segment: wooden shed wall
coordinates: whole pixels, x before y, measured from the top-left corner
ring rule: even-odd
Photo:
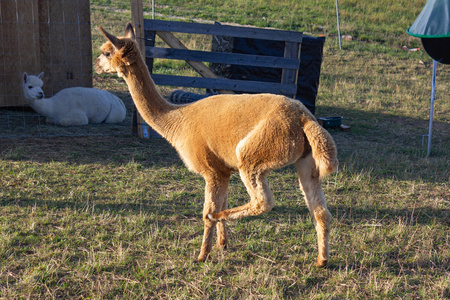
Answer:
[[[47,98],[64,88],[76,86],[92,87],[92,52],[90,18],[90,0],[0,0],[0,107],[27,105],[23,99],[21,87],[22,74],[26,72],[34,75],[44,71],[44,92]]]

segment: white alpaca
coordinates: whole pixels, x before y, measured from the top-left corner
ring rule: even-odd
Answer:
[[[59,92],[50,98],[44,98],[44,94],[42,89],[43,83],[42,78],[44,74],[43,72],[36,76],[24,73],[22,85],[25,99],[30,106],[37,112],[46,117],[46,122],[56,124],[62,126],[87,125],[89,123],[116,123],[121,122],[125,119],[126,113],[126,109],[122,100],[116,96],[106,91],[93,88],[73,87],[64,89]]]

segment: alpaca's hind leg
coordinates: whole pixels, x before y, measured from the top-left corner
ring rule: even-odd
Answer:
[[[224,246],[226,245],[226,239],[225,224],[217,224],[217,222],[208,218],[208,214],[220,212],[226,204],[228,181],[229,183],[229,175],[216,175],[212,176],[205,176],[206,185],[205,192],[205,200],[203,212],[204,230],[203,240],[200,253],[198,257],[198,261],[205,261],[212,249],[215,229],[216,225],[218,230],[218,242]]]
[[[323,191],[321,185],[321,181],[317,173],[314,160],[310,154],[307,157],[299,159],[295,164],[299,178],[300,187],[305,197],[306,202],[309,209],[317,232],[318,244],[318,249],[319,253],[317,259],[316,266],[326,266],[329,256],[329,231],[331,216],[327,208]]]
[[[238,167],[241,178],[246,187],[251,199],[247,204],[234,208],[225,210],[219,213],[209,215],[210,220],[234,220],[242,217],[259,215],[269,211],[273,208],[273,195],[269,187],[267,180],[267,173],[271,170],[284,166],[295,161],[297,157],[300,157],[299,148],[299,144],[302,140],[288,130],[282,131],[278,129],[287,127],[283,119],[268,119],[262,121],[243,139],[238,144],[236,148],[236,155],[239,162]]]
[[[246,187],[251,199],[247,204],[234,208],[225,210],[218,213],[213,213],[208,215],[209,219],[214,220],[233,220],[245,217],[259,215],[269,211],[274,207],[273,196],[267,181],[267,172],[260,173],[256,171],[246,172],[240,169],[240,176]]]

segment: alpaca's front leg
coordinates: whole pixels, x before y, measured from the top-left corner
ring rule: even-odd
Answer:
[[[223,221],[221,222],[217,222],[216,229],[217,227],[217,238],[216,247],[220,249],[226,249],[228,240],[228,235],[226,227],[226,223],[227,222]],[[227,201],[226,197],[220,210],[221,211],[223,211],[227,209]]]
[[[212,249],[212,242],[215,229],[215,222],[203,218],[204,224],[204,232],[202,244],[199,256],[198,257],[198,261],[200,262],[205,261],[208,257]]]
[[[251,201],[241,206],[224,210],[219,213],[213,213],[208,215],[208,218],[213,221],[227,221],[239,219],[244,217],[260,215],[271,210],[274,206],[273,195],[269,187],[267,180],[267,172],[249,171],[240,170],[240,176],[251,198]]]
[[[218,235],[217,243],[221,248],[225,247],[227,242],[225,224],[210,220],[208,214],[220,212],[226,205],[228,181],[229,181],[229,176],[215,176],[211,176],[205,177],[206,184],[205,191],[205,201],[203,210],[204,232],[200,254],[198,257],[198,261],[205,261],[208,257],[212,249],[214,234],[216,225],[217,223]]]

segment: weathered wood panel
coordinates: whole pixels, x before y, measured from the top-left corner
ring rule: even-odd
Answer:
[[[263,67],[292,69],[295,70],[299,68],[300,59],[296,58],[288,58],[269,56],[250,55],[233,53],[212,52],[168,48],[153,47],[146,47],[146,57],[196,61],[242,65]]]
[[[286,84],[267,82],[236,80],[217,78],[204,78],[198,77],[178,76],[158,74],[152,74],[152,78],[157,85],[179,86],[188,87],[218,89],[225,89],[235,91],[241,91],[259,93],[270,93],[287,95],[296,93],[296,86],[291,84]]]
[[[150,71],[152,71],[154,57],[158,58],[184,60],[196,70],[203,77],[177,76],[173,75],[151,74],[156,85],[162,85],[182,87],[203,88],[217,90],[222,93],[244,92],[253,93],[270,93],[291,96],[295,95],[297,91],[297,80],[300,63],[300,50],[303,34],[299,32],[235,26],[190,23],[171,21],[152,20],[144,19],[145,57]],[[190,50],[185,47],[171,32],[219,36],[225,36],[278,41],[285,41],[285,57],[280,57],[244,54]],[[236,80],[221,78],[211,71],[203,62],[283,69],[283,75],[279,83],[243,80]],[[147,125],[141,120],[137,112],[133,124],[139,136],[148,138]],[[164,48],[154,47],[156,33],[170,48]],[[138,40],[143,34],[137,34]],[[136,2],[141,0],[131,0]]]
[[[40,62],[40,57],[39,44],[37,43],[39,27],[34,17],[37,16],[38,0],[19,0],[15,1],[9,0],[1,1],[0,2],[1,17],[0,22],[0,106],[24,105],[25,103],[22,97],[21,86],[22,73],[18,70],[24,69],[31,70],[28,72],[33,72],[37,70],[37,66]]]
[[[46,1],[32,0],[0,0],[0,107],[15,106],[21,106],[26,104],[23,98],[21,88],[22,73],[35,74],[45,71],[44,82],[44,91],[47,96],[51,96],[63,88],[74,86],[81,86],[92,87],[92,54],[90,20],[90,0],[50,0]]]
[[[251,27],[239,27],[227,25],[220,25],[182,22],[157,20],[144,19],[144,29],[154,31],[164,31],[185,33],[202,34],[213,35],[230,36],[247,38],[272,40],[281,41],[295,42],[302,43],[302,36],[299,32],[271,29],[266,29]]]

